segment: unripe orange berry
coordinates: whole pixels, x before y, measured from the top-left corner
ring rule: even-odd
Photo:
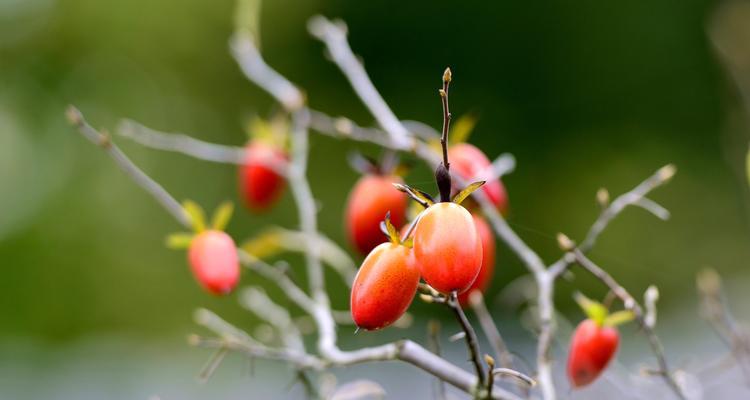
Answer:
[[[355,278],[352,288],[350,302],[351,314],[354,321],[359,328],[367,330],[374,330],[383,328],[393,323],[405,313],[412,301],[416,293],[420,278],[419,271],[414,262],[412,252],[408,247],[389,242],[381,244],[374,248],[363,262]]]
[[[396,176],[372,175],[362,176],[351,191],[348,198],[345,219],[347,233],[350,241],[356,250],[365,255],[378,245],[388,240],[380,230],[380,223],[389,211],[392,224],[398,229],[404,223],[408,199],[403,194],[393,187],[392,183],[402,183],[401,179]]]
[[[443,293],[447,294],[455,291],[461,293],[467,290],[476,279],[481,267],[483,255],[482,243],[471,215],[465,208],[455,203],[441,202],[431,206],[424,211],[414,231],[414,255],[423,278],[430,286]]]

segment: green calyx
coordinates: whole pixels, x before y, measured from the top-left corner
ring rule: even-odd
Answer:
[[[210,225],[207,225],[205,212],[202,207],[192,200],[185,200],[182,205],[185,212],[189,217],[193,232],[179,232],[168,235],[166,239],[166,246],[171,249],[180,250],[189,248],[195,236],[209,229],[214,230],[223,231],[231,218],[234,208],[232,202],[228,201],[223,202],[214,212],[212,216]]]
[[[611,313],[605,305],[597,301],[590,299],[579,292],[577,292],[573,295],[576,301],[589,319],[593,320],[598,327],[615,327],[631,321],[635,318],[635,314],[629,310],[622,310]]]

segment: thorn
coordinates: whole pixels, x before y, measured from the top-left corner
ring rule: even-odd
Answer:
[[[355,328],[354,335],[356,335],[360,330],[360,328],[358,326]]]

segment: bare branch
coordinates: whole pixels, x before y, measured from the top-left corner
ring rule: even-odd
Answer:
[[[70,123],[85,137],[104,151],[110,156],[120,169],[124,171],[134,182],[140,186],[147,192],[160,204],[183,226],[187,228],[191,227],[190,217],[177,200],[176,200],[159,184],[151,178],[138,167],[112,142],[110,137],[98,131],[89,125],[79,110],[72,105],[68,107],[66,114]]]
[[[346,37],[346,28],[342,21],[332,22],[322,16],[314,16],[308,23],[308,31],[325,44],[332,59],[344,74],[358,96],[376,119],[378,123],[388,134],[396,149],[401,150],[409,147],[409,133],[397,118],[388,106],[369,78],[363,66],[351,50]]]
[[[468,351],[481,387],[486,387],[487,383],[483,365],[480,356],[478,340],[475,332],[458,301],[456,291],[450,294],[447,300],[446,305],[451,308],[465,335]]]
[[[505,368],[512,368],[513,359],[497,327],[484,302],[484,298],[481,291],[475,290],[469,296],[469,302],[492,348],[496,358],[499,360],[501,366]]]
[[[669,212],[665,209],[652,201],[644,197],[653,190],[666,183],[674,176],[676,169],[671,163],[663,167],[630,191],[620,196],[616,199],[604,209],[589,230],[586,236],[578,248],[584,253],[589,251],[594,245],[601,234],[611,221],[630,205],[635,205],[644,208],[661,219],[665,219],[669,217]],[[563,272],[575,260],[568,253],[549,267],[552,275],[557,276]]]

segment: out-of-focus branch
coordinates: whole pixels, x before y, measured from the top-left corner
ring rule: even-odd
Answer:
[[[240,295],[240,303],[246,308],[273,326],[279,335],[284,346],[301,352],[305,351],[302,335],[293,321],[288,311],[283,307],[277,304],[262,290],[258,288],[252,287],[243,291]]]
[[[573,255],[575,262],[586,270],[606,285],[622,302],[625,308],[633,313],[637,322],[645,334],[659,366],[659,373],[664,379],[668,385],[681,400],[685,398],[681,388],[675,380],[673,375],[669,368],[664,351],[663,347],[653,328],[646,323],[643,310],[635,298],[608,273],[601,268],[592,261],[577,247],[573,247],[568,253]],[[561,238],[560,243],[571,243],[570,239]]]
[[[409,133],[388,106],[369,78],[362,64],[353,53],[347,41],[347,29],[342,21],[332,22],[322,16],[315,16],[309,20],[308,27],[309,32],[324,43],[332,59],[347,78],[355,92],[376,119],[378,123],[388,134],[395,147],[399,149],[409,148]]]
[[[293,84],[280,74],[266,64],[255,44],[253,36],[249,32],[241,31],[237,31],[230,41],[230,46],[231,52],[237,62],[245,75],[252,81],[270,94],[289,111],[293,111],[302,107],[305,102],[305,98],[302,92]]]
[[[707,268],[699,273],[696,278],[697,287],[701,300],[701,314],[707,321],[725,345],[729,348],[731,356],[739,365],[747,381],[750,382],[750,335],[736,320],[724,298],[722,291],[722,281],[720,275],[713,269]]]
[[[512,368],[513,364],[513,358],[506,345],[497,327],[484,302],[484,298],[481,291],[475,290],[469,295],[469,303],[478,319],[480,325],[492,348],[496,358],[499,360],[501,367],[506,368]]]
[[[670,164],[661,168],[633,189],[621,195],[609,204],[609,193],[604,189],[600,190],[597,197],[604,209],[589,230],[584,239],[578,247],[584,253],[589,251],[594,245],[601,234],[613,219],[628,207],[632,205],[642,207],[662,220],[669,219],[669,212],[658,204],[645,197],[648,193],[666,183],[675,175],[676,169],[674,165]],[[566,270],[569,265],[575,261],[571,254],[567,253],[556,262],[550,266],[550,272],[556,277]]]
[[[117,165],[121,169],[137,184],[150,194],[160,204],[182,225],[187,228],[191,228],[191,222],[189,214],[185,211],[178,201],[173,198],[163,187],[147,175],[138,167],[112,142],[111,137],[98,131],[89,125],[79,110],[71,104],[66,111],[66,115],[70,124],[77,128],[80,133],[91,142],[99,147],[109,155]]]

